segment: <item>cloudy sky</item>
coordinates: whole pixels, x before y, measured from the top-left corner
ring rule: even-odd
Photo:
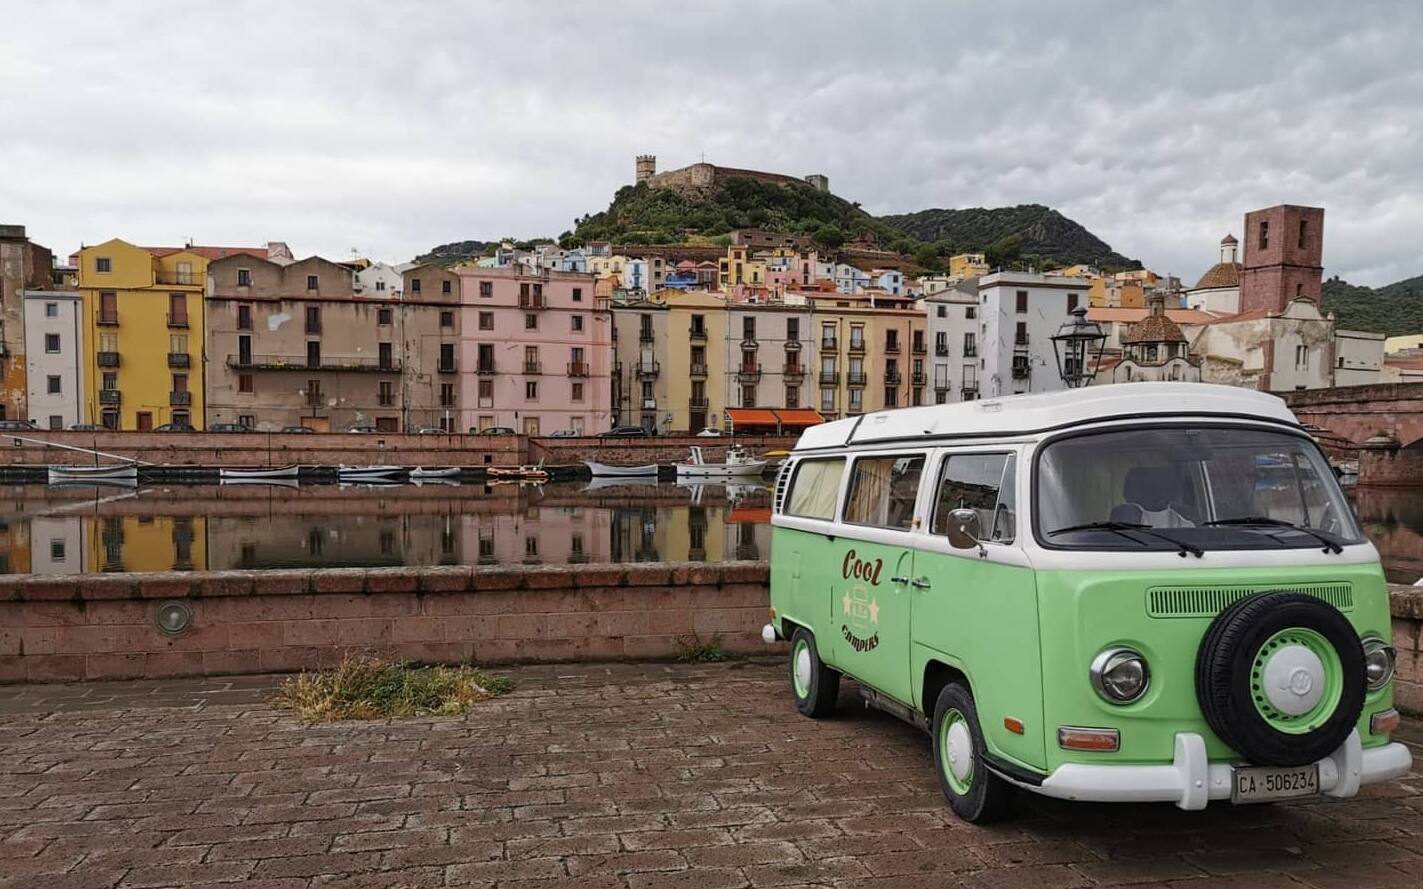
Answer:
[[[1376,285],[1423,273],[1423,4],[1289,0],[1285,2],[1014,2],[759,0],[748,2],[415,3],[411,2],[72,2],[6,3],[0,42],[0,221],[27,224],[32,237],[60,252],[115,236],[146,244],[289,242],[296,252],[403,260],[435,244],[458,239],[559,234],[631,180],[635,153],[655,153],[663,170],[698,160],[799,174],[823,171],[837,193],[880,213],[1035,202],[1055,206],[1128,255],[1192,281],[1215,259],[1217,242],[1249,209],[1284,202],[1326,207],[1326,273]]]

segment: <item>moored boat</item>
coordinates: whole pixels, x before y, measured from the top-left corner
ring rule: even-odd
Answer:
[[[48,467],[48,481],[52,484],[68,482],[137,482],[137,466],[133,463],[122,464],[86,465],[57,465]]]
[[[340,481],[394,481],[405,471],[401,466],[386,465],[352,466],[340,465],[337,474]]]
[[[586,460],[584,463],[589,469],[594,478],[611,478],[655,476],[658,472],[658,464],[654,463],[650,464],[625,466],[601,463],[596,461]]]
[[[759,476],[764,468],[768,465],[767,461],[754,458],[749,452],[739,446],[733,445],[727,449],[725,461],[721,463],[708,463],[700,446],[691,446],[691,455],[687,461],[676,464],[676,473],[678,478],[703,478]]]
[[[259,486],[298,488],[302,485],[297,477],[274,477],[238,478],[221,477],[218,482],[222,486]]]
[[[457,479],[462,471],[459,467],[435,467],[429,468],[417,467],[409,472],[409,477],[414,480]]]
[[[220,480],[257,480],[296,479],[299,474],[299,466],[294,464],[280,467],[222,467],[219,471]]]
[[[544,469],[543,461],[536,465],[523,465],[515,467],[490,467],[486,469],[486,476],[491,479],[504,480],[537,481],[541,482],[550,480],[550,474]]]

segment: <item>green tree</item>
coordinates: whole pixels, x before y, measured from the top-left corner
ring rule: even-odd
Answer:
[[[816,229],[812,237],[817,244],[828,249],[837,249],[845,243],[846,238],[842,230],[833,225],[825,224]]]

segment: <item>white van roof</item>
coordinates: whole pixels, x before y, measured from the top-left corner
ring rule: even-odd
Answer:
[[[1139,382],[1097,386],[1040,394],[1010,396],[953,404],[904,408],[874,412],[810,427],[803,433],[794,450],[800,451],[921,438],[1023,435],[1115,418],[1166,417],[1213,415],[1263,420],[1298,426],[1298,422],[1281,398],[1267,393],[1221,385],[1171,382]]]

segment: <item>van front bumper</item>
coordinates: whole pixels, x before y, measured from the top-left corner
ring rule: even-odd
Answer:
[[[1120,765],[1068,764],[1059,767],[1038,786],[1019,784],[1030,790],[1059,799],[1107,802],[1172,802],[1186,810],[1204,809],[1209,801],[1231,798],[1233,764],[1210,762],[1207,757],[1204,739],[1197,733],[1176,734],[1174,761],[1168,765]],[[1411,755],[1407,747],[1397,742],[1364,751],[1356,729],[1339,749],[1318,763],[1321,794],[1342,798],[1356,795],[1361,785],[1388,780],[1406,775],[1411,767]]]

